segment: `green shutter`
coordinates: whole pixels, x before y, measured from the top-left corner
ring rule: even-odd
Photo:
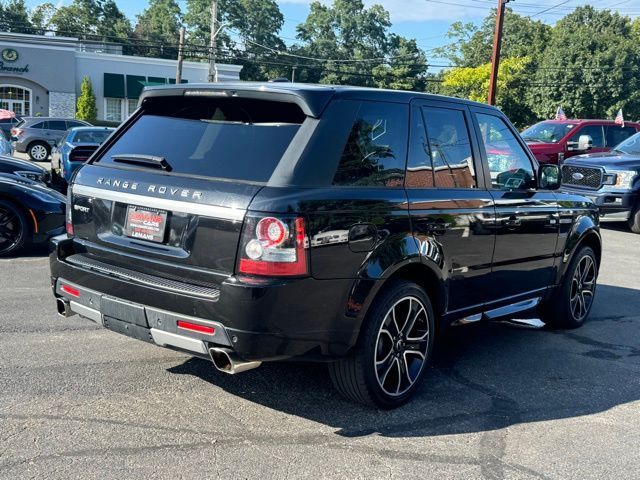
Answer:
[[[125,98],[125,88],[124,75],[120,74],[104,73],[103,82],[103,96],[111,98]]]
[[[128,99],[135,99],[139,98],[143,88],[146,81],[146,77],[142,76],[128,75],[126,77],[127,96]]]
[[[148,76],[146,85],[163,85],[167,82],[166,78],[158,77],[149,77]]]
[[[169,78],[168,81],[169,84],[174,84],[176,83],[176,79],[174,78]],[[185,84],[189,82],[188,81],[187,79],[181,79],[181,84]]]

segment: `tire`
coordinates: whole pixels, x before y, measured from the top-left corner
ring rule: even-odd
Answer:
[[[575,253],[565,274],[558,292],[546,306],[545,323],[553,328],[574,329],[583,325],[591,310],[595,296],[598,272],[598,265],[596,256],[592,248],[584,246]]]
[[[417,284],[407,281],[395,281],[383,289],[367,314],[357,345],[349,356],[329,364],[329,372],[336,389],[349,400],[384,409],[396,408],[405,403],[413,396],[424,374],[432,354],[435,330],[434,312],[429,297]],[[403,324],[398,323],[404,318]]]
[[[13,255],[17,253],[29,243],[28,239],[30,230],[26,215],[19,207],[12,203],[4,200],[0,200],[0,256]]]
[[[630,229],[633,233],[640,234],[640,201],[638,201],[634,208],[633,208],[631,212],[628,220],[628,224]]]
[[[30,159],[35,162],[41,162],[46,161],[50,154],[51,147],[47,143],[40,141],[36,141],[29,144],[27,149],[27,153]]]

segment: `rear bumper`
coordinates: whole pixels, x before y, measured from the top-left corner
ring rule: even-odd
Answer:
[[[161,343],[154,339],[154,331],[171,334],[179,334],[183,337],[205,342],[205,346],[224,346],[233,349],[241,359],[264,361],[300,357],[311,360],[322,360],[345,355],[355,342],[360,325],[359,320],[345,314],[348,294],[353,280],[319,280],[308,278],[259,284],[244,282],[232,276],[221,284],[217,295],[193,295],[174,289],[153,285],[144,278],[128,278],[108,272],[101,272],[73,264],[64,260],[73,253],[74,244],[64,236],[52,238],[50,258],[52,285],[56,297],[69,300],[73,312],[88,316],[77,310],[77,306],[91,308],[94,319],[107,328],[139,339]],[[218,333],[212,336],[178,330],[177,319],[213,326]],[[61,284],[68,284],[82,293],[76,299],[61,289]],[[198,355],[198,350],[182,348]]]
[[[580,195],[588,198],[593,201],[598,208],[600,213],[604,215],[629,211],[634,207],[640,198],[640,195],[636,192],[612,192],[592,191],[576,189],[572,189],[563,187],[562,190],[574,194]]]

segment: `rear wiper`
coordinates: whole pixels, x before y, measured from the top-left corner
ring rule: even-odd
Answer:
[[[140,154],[116,154],[111,156],[112,160],[115,162],[131,164],[162,169],[168,172],[172,171],[172,167],[166,160],[164,157]]]

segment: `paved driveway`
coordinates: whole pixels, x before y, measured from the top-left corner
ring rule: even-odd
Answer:
[[[457,478],[462,479],[543,478],[566,479],[640,478],[640,440],[640,238],[625,231],[622,224],[608,223],[604,229],[605,253],[596,303],[589,323],[580,330],[561,332],[528,330],[498,324],[457,328],[441,339],[435,361],[415,401],[393,412],[374,411],[342,400],[332,389],[324,365],[272,364],[234,377],[217,373],[209,363],[123,337],[76,317],[62,320],[56,316],[49,286],[47,260],[40,251],[27,258],[0,260],[0,478],[258,478],[262,479],[305,478]]]

